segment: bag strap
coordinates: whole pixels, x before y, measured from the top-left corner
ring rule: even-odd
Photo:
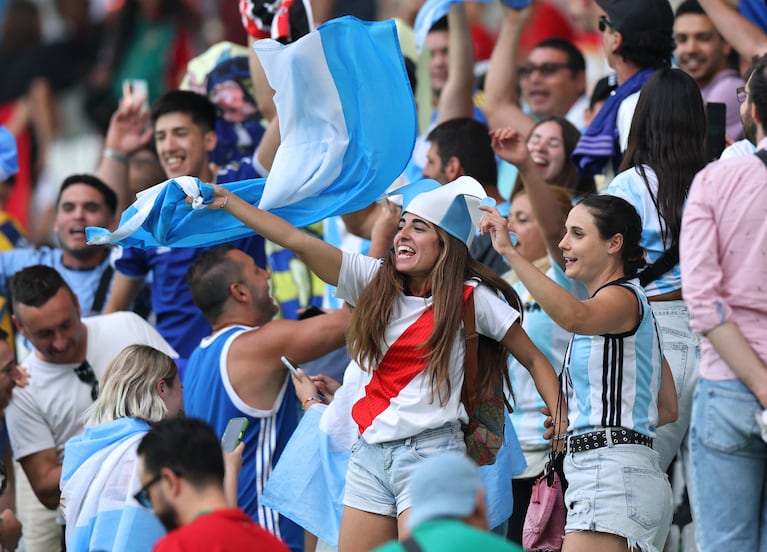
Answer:
[[[679,243],[674,243],[670,248],[665,251],[655,262],[645,268],[637,274],[641,286],[644,287],[668,272],[679,263]]]
[[[98,287],[96,291],[91,309],[91,314],[100,314],[105,302],[107,292],[108,292],[114,271],[114,269],[111,264],[106,267],[101,276]]]
[[[474,298],[473,293],[466,299],[463,311],[463,321],[466,338],[465,354],[464,359],[464,381],[462,391],[461,400],[470,416],[474,410],[473,405],[469,405],[471,397],[476,397],[476,387],[478,367],[478,341],[479,337],[476,331]]]
[[[424,552],[423,548],[418,543],[412,536],[400,542],[400,545],[404,548],[406,552]]]
[[[767,150],[758,150],[755,154],[767,167]]]

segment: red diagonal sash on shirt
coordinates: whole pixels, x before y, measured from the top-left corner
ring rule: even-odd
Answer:
[[[397,396],[425,367],[429,349],[421,346],[426,343],[432,332],[434,319],[433,307],[429,306],[415,322],[409,326],[389,348],[378,365],[373,371],[372,379],[365,387],[365,395],[354,404],[352,410],[352,417],[358,425],[361,434],[371,425],[374,419],[388,408],[392,399]],[[464,285],[464,301],[468,298],[474,289],[474,285]]]

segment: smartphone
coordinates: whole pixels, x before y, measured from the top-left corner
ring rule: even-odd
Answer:
[[[143,98],[143,102],[145,106],[148,106],[149,96],[148,82],[143,79],[127,79],[123,82],[127,84],[133,101],[140,97]]]
[[[288,369],[292,375],[301,380],[301,375],[296,366],[285,356],[281,356],[281,361]]]
[[[706,105],[707,127],[707,137],[706,141],[707,153],[707,158],[710,160],[718,159],[725,147],[726,119],[726,104],[717,102],[708,102]]]
[[[242,439],[243,434],[248,425],[248,418],[244,417],[236,417],[230,419],[228,422],[221,440],[221,446],[225,451],[230,452],[234,450],[238,446]]]

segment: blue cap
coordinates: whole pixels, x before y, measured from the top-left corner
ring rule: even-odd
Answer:
[[[18,166],[17,145],[15,137],[11,133],[5,126],[0,126],[0,182],[8,179],[17,174],[19,169]]]
[[[418,465],[413,472],[409,483],[411,499],[411,510],[406,524],[412,529],[426,522],[438,519],[463,518],[476,511],[477,492],[484,488],[477,465],[463,453],[451,451],[428,458]]]

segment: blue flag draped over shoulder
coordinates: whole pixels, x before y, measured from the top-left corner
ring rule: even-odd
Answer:
[[[270,211],[301,228],[328,217],[359,210],[373,203],[400,175],[410,157],[417,130],[415,106],[393,21],[364,22],[352,17],[342,17],[329,22],[288,46],[268,39],[256,42],[254,46],[270,84],[276,92],[274,99],[280,124],[281,142],[268,178],[236,182],[225,186],[249,203]],[[135,203],[122,214],[119,228],[113,233],[101,228],[87,228],[87,237],[91,244],[119,243],[134,247],[199,247],[230,241],[251,234],[252,230],[224,211],[213,209],[194,209],[184,201],[188,195],[201,198],[196,204],[210,203],[213,189],[196,178],[173,179],[142,192]]]

